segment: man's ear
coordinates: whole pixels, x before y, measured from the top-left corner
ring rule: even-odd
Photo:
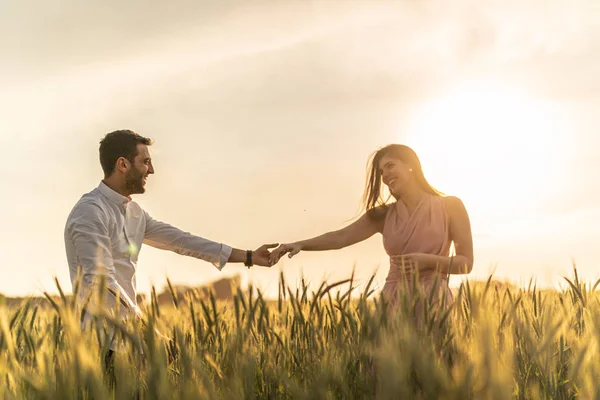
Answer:
[[[129,168],[130,164],[129,160],[128,160],[124,157],[119,157],[117,160],[116,164],[116,168],[121,171],[123,172],[127,170]]]

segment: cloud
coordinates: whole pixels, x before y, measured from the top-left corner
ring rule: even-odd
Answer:
[[[383,91],[395,91],[399,94],[409,85],[426,87],[470,73],[495,73],[526,81],[537,88],[559,93],[600,90],[600,79],[583,84],[582,74],[590,79],[600,57],[599,23],[590,1],[583,0],[566,7],[562,1],[530,2],[506,1],[475,2],[461,1],[446,3],[426,1],[406,2],[328,2],[307,3],[297,1],[256,3],[253,7],[236,3],[218,7],[203,3],[180,2],[175,8],[145,6],[137,1],[132,4],[83,5],[67,8],[64,15],[56,12],[57,6],[39,10],[47,19],[16,13],[31,23],[6,27],[4,32],[12,37],[29,37],[31,47],[14,48],[13,53],[41,66],[48,63],[53,66],[28,84],[18,83],[18,91],[46,86],[43,81],[51,80],[59,88],[80,87],[94,78],[97,85],[84,85],[87,90],[139,87],[190,73],[208,65],[219,66],[205,78],[218,78],[226,73],[244,79],[245,62],[256,73],[253,77],[259,81],[276,74],[290,75],[288,79],[268,81],[273,84],[324,86],[337,93],[345,87],[374,94]],[[297,52],[288,50],[304,43]],[[353,95],[350,89],[342,95]]]

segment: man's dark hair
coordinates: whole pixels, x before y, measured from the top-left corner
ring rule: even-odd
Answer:
[[[137,144],[152,145],[152,140],[142,136],[130,130],[118,130],[109,133],[100,141],[99,156],[102,168],[106,178],[114,172],[117,160],[122,156],[133,163],[138,153]]]

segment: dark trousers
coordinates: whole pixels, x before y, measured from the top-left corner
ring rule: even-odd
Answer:
[[[116,378],[114,368],[114,351],[109,349],[105,355],[104,362],[104,367],[107,379],[110,387],[114,388],[116,380]]]
[[[104,367],[107,381],[110,388],[114,389],[116,385],[116,378],[114,366],[115,362],[115,354],[113,350],[108,350],[104,358]],[[141,398],[141,394],[139,391],[134,398],[139,399]]]

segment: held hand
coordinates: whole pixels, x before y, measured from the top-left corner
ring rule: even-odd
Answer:
[[[272,253],[268,250],[277,246],[278,242],[273,244],[266,244],[261,246],[257,249],[253,251],[252,256],[252,263],[256,265],[268,267],[272,266],[269,260]]]
[[[291,258],[302,250],[302,245],[295,243],[284,244],[280,245],[277,249],[273,250],[269,259],[271,265],[275,265],[284,254],[289,253],[287,257]]]

